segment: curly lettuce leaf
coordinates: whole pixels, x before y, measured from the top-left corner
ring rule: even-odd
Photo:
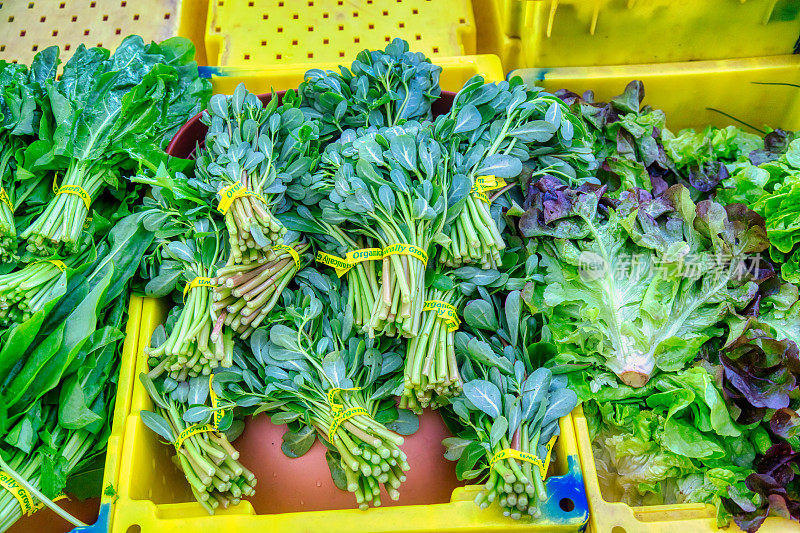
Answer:
[[[767,246],[762,219],[742,206],[724,206],[709,200],[693,203],[686,188],[677,184],[657,198],[638,188],[624,192],[617,201],[605,197],[605,188],[588,185],[573,190],[551,177],[531,185],[519,226],[524,236],[535,238],[546,277],[536,305],[543,311],[562,363],[588,363],[616,374],[623,383],[641,388],[657,370],[671,372],[684,368],[705,342],[723,334],[722,324],[729,316],[738,314],[754,299],[760,278],[772,272],[761,268],[756,255]]]
[[[781,276],[785,281],[792,283],[800,283],[800,139],[787,141],[791,138],[787,135],[781,135],[769,141],[774,132],[765,138],[765,148],[762,152],[774,156],[779,149],[784,151],[778,158],[754,157],[755,151],[751,156],[751,161],[733,165],[730,177],[722,182],[723,188],[718,189],[718,198],[726,202],[742,202],[750,207],[765,219],[767,232],[771,246],[769,250],[770,259],[780,266]],[[754,159],[762,162],[757,166],[753,163]]]
[[[695,367],[679,373],[659,376],[640,389],[621,385],[615,389],[605,389],[584,405],[593,440],[593,450],[603,497],[610,501],[621,501],[631,505],[648,505],[682,503],[707,503],[717,507],[719,524],[724,525],[730,516],[722,501],[735,495],[742,501],[752,501],[757,498],[747,491],[743,481],[754,471],[750,467],[756,454],[744,428],[733,421],[712,376],[703,368]],[[585,392],[589,386],[580,374],[573,374],[571,385]]]

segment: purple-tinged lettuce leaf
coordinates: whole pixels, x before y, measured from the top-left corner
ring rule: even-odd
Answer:
[[[746,480],[747,488],[759,495],[761,500],[755,509],[748,505],[743,506],[734,500],[723,500],[726,509],[732,514],[737,525],[748,533],[757,531],[769,514],[796,521],[800,520],[800,479],[797,474],[800,469],[800,454],[788,442],[779,442],[771,447],[755,464],[756,472],[748,476]]]
[[[519,227],[524,236],[534,238],[547,276],[535,306],[543,311],[562,363],[587,363],[613,371],[625,384],[642,387],[657,370],[675,372],[695,358],[701,346],[713,338],[723,336],[723,322],[742,313],[754,299],[761,279],[756,254],[767,247],[762,218],[741,206],[725,206],[709,200],[694,204],[685,186],[674,186],[657,198],[638,188],[623,192],[618,200],[607,198],[603,187],[585,185],[572,190],[552,177],[530,185]]]

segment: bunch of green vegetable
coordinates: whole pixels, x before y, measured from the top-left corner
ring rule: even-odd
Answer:
[[[367,243],[372,241],[360,235],[351,235],[340,226],[329,223],[324,218],[320,209],[311,210],[306,205],[296,204],[293,210],[279,215],[280,220],[291,230],[302,232],[310,239],[317,251],[316,261],[333,268],[338,277],[345,277],[348,300],[348,305],[352,310],[354,324],[360,332],[370,323],[372,312],[379,297],[379,274],[376,267],[377,261],[371,259],[379,254]],[[354,261],[350,262],[347,257],[352,257]]]
[[[484,268],[496,267],[505,244],[498,227],[498,214],[491,214],[491,190],[507,188],[502,178],[516,178],[526,166],[526,177],[530,180],[546,175],[558,176],[572,182],[586,177],[593,158],[586,129],[579,117],[573,115],[562,101],[538,88],[528,89],[518,77],[507,82],[485,84],[483,77],[475,76],[456,94],[450,112],[437,118],[434,133],[447,149],[451,170],[455,175],[466,178],[471,194],[460,195],[451,203],[453,212],[459,215],[453,219],[448,213],[450,224],[447,244],[441,257],[445,264],[457,266],[467,263],[478,263]]]
[[[10,479],[25,490],[31,498],[23,506],[8,489],[0,492],[0,531],[5,531],[25,514],[31,514],[46,504],[74,525],[85,525],[53,504],[51,500],[57,498],[65,488],[72,489],[67,478],[93,466],[97,458],[102,460],[111,427],[120,357],[118,341],[124,336],[119,329],[125,318],[126,298],[118,297],[108,322],[92,335],[89,341],[90,347],[82,352],[87,358],[78,368],[63,377],[60,387],[49,392],[31,404],[25,412],[20,412],[9,427],[0,446],[0,469],[6,482]],[[90,494],[93,490],[99,492],[99,487],[78,487],[81,494]]]
[[[242,425],[233,425],[230,418],[218,424],[211,424],[212,419],[217,422],[211,410],[206,404],[210,396],[213,376],[176,380],[165,375],[163,365],[159,365],[146,374],[141,374],[140,379],[155,405],[155,411],[141,411],[142,421],[153,431],[175,447],[176,454],[172,460],[184,474],[197,501],[212,515],[216,509],[237,505],[242,498],[254,494],[257,481],[254,475],[238,461],[239,454],[230,443],[241,433]],[[153,335],[153,344],[157,345],[165,341],[163,328]]]
[[[247,339],[261,323],[276,304],[283,290],[290,282],[303,263],[303,255],[310,247],[305,243],[296,242],[292,245],[278,245],[272,255],[273,259],[268,260],[263,256],[258,256],[254,262],[242,265],[226,265],[217,269],[216,277],[212,281],[214,287],[214,300],[213,309],[215,314],[219,314],[219,321],[231,327],[243,339]]]
[[[19,172],[25,149],[34,141],[42,116],[44,85],[54,77],[58,60],[58,50],[54,46],[37,54],[30,68],[25,65],[0,61],[0,145],[0,260],[13,260],[17,254],[17,221],[15,217],[15,211],[24,209],[30,211],[27,205],[23,205],[28,196],[32,193],[39,181],[29,173]]]
[[[62,273],[66,273],[82,267],[88,266],[93,250],[87,248],[77,254],[66,257],[63,261],[57,260],[35,262],[23,266],[7,274],[0,275],[0,325],[7,327],[13,324],[25,322],[35,313],[42,309],[59,282]]]
[[[26,249],[33,254],[47,257],[53,254],[74,253],[80,249],[83,230],[93,204],[104,190],[124,188],[121,176],[134,172],[142,165],[153,168],[166,158],[163,150],[179,126],[203,107],[209,92],[209,82],[199,79],[193,56],[194,48],[187,40],[178,38],[146,46],[138,35],[124,39],[112,56],[106,49],[79,46],[66,64],[58,81],[47,81],[46,87],[51,113],[42,119],[37,143],[26,150],[26,169],[33,172],[45,171],[52,173],[54,194],[41,214],[19,235],[27,241]]]
[[[130,297],[129,284],[152,240],[152,235],[142,227],[142,215],[137,214],[121,219],[97,247],[96,256],[88,266],[61,273],[39,307],[28,319],[0,331],[0,397],[3,407],[0,411],[0,429],[6,437],[0,445],[0,455],[6,463],[0,469],[13,478],[38,500],[54,506],[49,500],[62,491],[71,477],[88,466],[93,458],[103,453],[110,426],[123,336],[122,329]],[[0,493],[0,526],[4,530],[21,516],[20,506],[9,492]],[[78,526],[82,524],[59,510]]]
[[[321,165],[327,172],[332,186],[327,200],[321,201],[322,217],[332,223],[347,224],[351,231],[369,236],[381,251],[382,273],[378,298],[374,303],[368,330],[389,335],[399,334],[410,337],[417,335],[420,327],[424,295],[424,274],[434,242],[440,238],[447,214],[451,182],[446,155],[440,143],[434,139],[431,126],[408,121],[405,125],[386,128],[345,132],[339,141],[328,145]]]
[[[197,175],[207,187],[217,191],[220,196],[218,209],[223,215],[229,236],[230,256],[229,264],[238,264],[256,261],[259,252],[268,259],[272,258],[274,245],[281,243],[286,230],[274,216],[273,211],[280,208],[286,183],[308,171],[313,165],[317,125],[305,119],[300,109],[286,104],[280,105],[274,94],[265,107],[257,96],[248,92],[241,83],[232,96],[214,95],[201,120],[209,126],[204,145],[197,156]]]
[[[456,471],[459,479],[486,478],[484,490],[474,500],[483,509],[496,500],[506,516],[519,519],[523,516],[537,516],[539,503],[548,499],[544,484],[553,443],[559,432],[559,418],[571,412],[577,403],[577,396],[567,385],[567,379],[553,375],[549,369],[539,366],[543,354],[538,353],[538,346],[524,343],[532,317],[526,315],[519,290],[506,294],[503,308],[498,305],[500,297],[472,300],[464,311],[475,317],[470,319],[479,337],[459,332],[456,342],[458,352],[464,356],[461,369],[464,381],[463,395],[452,400],[451,408],[462,428],[455,437],[445,439],[446,458],[458,461]]]
[[[476,292],[490,299],[488,290],[494,292],[505,288],[522,285],[522,279],[509,277],[516,270],[519,250],[516,246],[504,253],[503,258],[510,267],[503,272],[496,270],[485,270],[469,266],[450,271],[440,263],[433,269],[427,271],[425,308],[422,328],[419,335],[408,339],[404,375],[404,386],[399,405],[419,413],[426,407],[434,408],[449,403],[449,398],[459,395],[463,386],[463,380],[460,374],[457,356],[464,349],[455,342],[463,322],[470,328],[480,328],[486,317],[480,312],[475,312],[477,303],[464,305],[466,298]]]
[[[401,385],[402,355],[388,348],[393,344],[389,339],[363,339],[353,335],[352,313],[335,277],[324,276],[311,268],[299,272],[300,288],[287,294],[283,303],[269,317],[270,329],[258,329],[251,338],[246,370],[241,370],[243,385],[224,398],[241,405],[257,405],[259,410],[270,412],[274,423],[288,423],[290,430],[284,440],[289,448],[283,448],[291,458],[303,455],[314,442],[314,434],[328,446],[328,461],[334,480],[340,488],[354,493],[361,509],[381,505],[380,488],[382,484],[394,501],[399,497],[399,488],[409,467],[405,453],[400,449],[404,437],[386,427],[392,422],[398,431],[415,431],[418,423],[411,413],[396,410],[391,396]]]

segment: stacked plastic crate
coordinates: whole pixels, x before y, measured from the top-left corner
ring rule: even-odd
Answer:
[[[789,129],[800,129],[800,87],[800,58],[796,54],[800,29],[800,2],[791,0],[564,0],[475,0],[474,7],[480,36],[479,51],[499,54],[507,71],[551,90],[565,88],[578,93],[593,90],[598,101],[605,101],[622,92],[629,80],[638,79],[644,82],[647,104],[665,111],[672,131],[687,127],[722,126],[742,122],[759,127],[766,124]]]

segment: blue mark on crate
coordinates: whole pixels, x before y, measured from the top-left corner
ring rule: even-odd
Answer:
[[[568,471],[565,475],[548,478],[546,484],[548,499],[540,507],[542,515],[536,522],[545,521],[555,524],[579,524],[579,531],[585,531],[589,516],[589,511],[582,473],[577,455],[571,455],[567,457]]]
[[[108,533],[109,527],[110,503],[101,504],[97,521],[91,525],[78,527],[74,528],[70,533]]]
[[[226,76],[230,74],[226,70],[219,67],[211,66],[198,66],[198,73],[201,78],[207,78],[209,79],[216,76]]]
[[[523,71],[526,77],[534,79],[538,81],[544,81],[551,70],[550,68],[542,68],[538,69],[532,68],[526,69],[519,69],[510,71],[506,76],[507,81],[511,79],[512,77],[521,75]]]

